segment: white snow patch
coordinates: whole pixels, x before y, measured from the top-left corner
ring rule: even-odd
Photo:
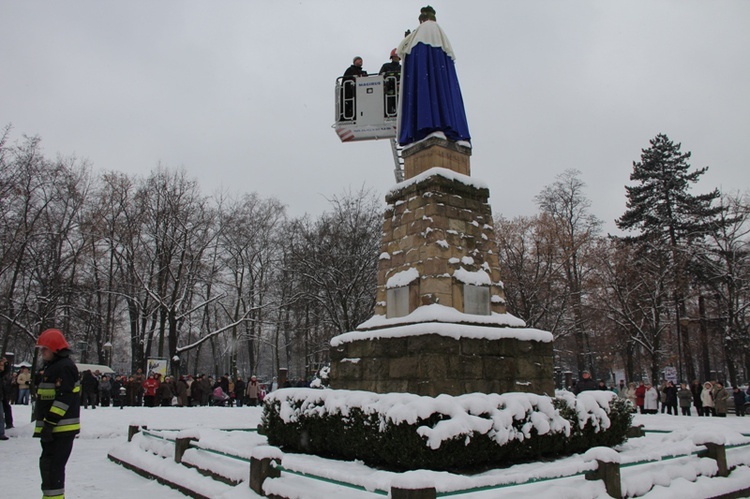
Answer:
[[[712,432],[702,432],[693,434],[692,440],[695,445],[701,445],[709,443],[719,445],[723,445],[726,443],[726,439],[724,435],[720,433]]]
[[[386,283],[386,288],[389,289],[406,286],[420,277],[419,273],[416,268],[413,267],[406,270],[398,272],[389,278]]]
[[[282,460],[284,457],[284,452],[277,447],[268,445],[260,445],[255,447],[251,451],[251,457],[261,460],[264,459],[275,459]]]
[[[481,286],[482,285],[491,285],[491,280],[489,274],[485,270],[481,269],[476,271],[469,271],[461,267],[453,272],[453,277],[457,280],[465,284]]]
[[[594,447],[585,452],[583,456],[584,461],[599,461],[607,463],[621,463],[621,455],[615,450],[608,447]]]
[[[382,315],[376,315],[358,326],[358,330],[368,329],[423,322],[458,323],[469,323],[517,328],[522,328],[526,326],[523,320],[508,313],[504,314],[493,313],[488,316],[484,316],[462,313],[452,307],[436,304],[432,304],[419,307],[408,315],[389,319]],[[547,333],[550,339],[541,341],[551,341],[551,333]]]
[[[459,182],[466,185],[480,189],[488,189],[488,184],[475,178],[455,172],[446,168],[438,167],[433,167],[420,174],[402,182],[396,184],[389,192],[390,196],[403,189],[415,184],[423,181],[433,176],[440,176],[447,179]]]

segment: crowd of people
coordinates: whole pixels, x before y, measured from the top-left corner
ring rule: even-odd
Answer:
[[[112,405],[121,407],[134,406],[156,407],[173,406],[181,407],[200,406],[257,406],[261,404],[266,394],[279,388],[275,377],[270,383],[261,383],[254,374],[247,382],[240,376],[232,377],[228,374],[215,378],[204,374],[177,376],[164,375],[154,372],[146,375],[139,368],[134,374],[110,377],[97,372],[85,371],[81,374],[81,406],[85,409]],[[287,382],[284,386],[302,386],[296,383]]]
[[[255,375],[244,381],[241,376],[231,377],[228,373],[216,378],[202,374],[178,376],[163,375],[159,373],[144,374],[141,368],[134,373],[130,375],[114,375],[88,370],[80,372],[80,399],[82,408],[144,406],[148,407],[167,406],[187,407],[192,406],[256,406],[261,404],[266,394],[279,387],[275,377],[268,383],[260,382]],[[29,404],[32,378],[29,368],[24,365],[15,371],[6,362],[0,370],[0,401],[3,407],[2,431],[0,431],[0,441],[4,435],[4,429],[13,427],[12,405]],[[292,387],[309,386],[303,379],[285,381],[282,387]],[[44,371],[37,373],[37,383]]]
[[[744,390],[737,386],[733,387],[730,392],[721,381],[708,381],[701,383],[696,379],[689,385],[681,382],[678,387],[674,382],[665,380],[658,387],[647,381],[633,382],[626,384],[624,380],[620,380],[618,387],[608,387],[603,380],[595,382],[588,371],[583,371],[582,375],[573,388],[574,393],[590,390],[607,390],[615,392],[622,398],[631,402],[634,411],[644,414],[666,413],[672,415],[682,415],[691,416],[693,406],[698,416],[705,416],[726,417],[729,409],[733,404],[735,416],[744,417],[750,404],[750,387]]]

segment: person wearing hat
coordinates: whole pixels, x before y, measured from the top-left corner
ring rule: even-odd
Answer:
[[[397,107],[397,93],[401,72],[401,68],[400,59],[395,48],[390,52],[390,61],[382,65],[379,74],[384,77],[384,91],[386,95],[386,117],[392,117],[396,115]]]
[[[368,74],[363,68],[363,59],[359,56],[355,56],[352,63],[350,67],[345,70],[344,75],[346,77],[355,77],[368,76]]]
[[[78,369],[71,358],[69,346],[61,331],[57,329],[47,329],[38,337],[37,344],[44,362],[43,373],[37,388],[34,437],[40,438],[42,450],[39,464],[42,481],[41,486],[44,499],[64,499],[65,475],[65,468],[71,452],[76,435],[80,432],[80,386]]]
[[[340,115],[338,120],[354,120],[356,111],[356,105],[355,101],[356,97],[356,79],[359,77],[368,76],[367,72],[363,69],[363,59],[359,56],[355,56],[350,67],[346,69],[341,80],[342,90],[340,97],[343,104],[339,110]]]
[[[591,374],[588,370],[584,370],[582,373],[581,379],[579,379],[574,388],[574,392],[576,395],[584,391],[594,390],[598,390],[598,383],[591,378]]]
[[[392,75],[400,77],[401,69],[400,58],[397,53],[397,51],[394,47],[390,54],[390,61],[383,64],[379,72],[380,75]]]

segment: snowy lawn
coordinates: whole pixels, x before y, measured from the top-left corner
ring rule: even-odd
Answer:
[[[146,425],[152,428],[255,428],[260,421],[261,409],[252,407],[234,408],[213,407],[199,408],[161,408],[127,407],[123,409],[108,407],[100,407],[94,410],[81,409],[81,433],[76,440],[67,468],[66,487],[66,497],[72,499],[129,499],[150,497],[161,499],[184,498],[184,494],[142,477],[110,461],[106,456],[112,448],[127,442],[128,426],[132,424]],[[13,406],[14,428],[5,431],[10,440],[0,442],[0,481],[3,485],[0,491],[0,497],[10,499],[23,499],[41,497],[38,460],[41,450],[39,440],[32,438],[33,425],[30,421],[30,406]],[[247,494],[233,497],[259,497],[245,487]]]
[[[156,467],[179,483],[199,487],[212,498],[256,498],[245,482],[234,487],[209,480],[188,469],[144,451],[171,453],[170,445],[138,434],[132,444],[126,444],[129,424],[146,425],[153,429],[191,430],[167,433],[171,436],[198,435],[201,446],[248,457],[254,448],[264,443],[264,438],[250,432],[218,432],[213,429],[253,428],[260,422],[260,408],[105,408],[82,410],[82,432],[75,444],[68,467],[67,496],[72,499],[155,497],[167,499],[185,497],[180,493],[139,476],[107,459],[109,451],[129,455],[143,468]],[[622,470],[623,491],[627,494],[655,498],[678,497],[682,499],[714,496],[724,492],[750,487],[750,446],[727,450],[729,466],[741,465],[727,478],[705,478],[715,473],[714,461],[693,456],[656,462],[643,466],[632,466],[634,462],[662,459],[666,456],[693,452],[699,448],[693,440],[711,437],[712,441],[724,441],[728,446],[750,442],[744,434],[750,434],[750,417],[706,418],[660,415],[636,415],[634,424],[669,433],[649,432],[646,437],[631,439],[618,449]],[[285,454],[282,464],[284,468],[312,473],[357,484],[369,490],[389,490],[391,484],[432,483],[443,492],[521,482],[531,479],[535,482],[521,487],[508,486],[458,495],[454,497],[481,499],[507,497],[606,498],[602,482],[586,481],[580,474],[593,467],[588,457],[610,458],[606,451],[595,451],[584,455],[577,455],[551,462],[522,464],[469,476],[458,476],[440,472],[418,471],[403,475],[371,469],[357,462],[338,462],[311,456]],[[6,431],[11,440],[0,442],[0,451],[4,457],[0,466],[0,478],[3,484],[2,498],[32,498],[40,496],[38,467],[39,441],[31,437],[32,430],[28,406],[14,406],[15,428]],[[385,497],[373,493],[340,488],[282,473],[282,478],[265,482],[272,490],[301,498],[327,498]],[[248,466],[189,449],[184,460],[212,467],[228,476],[244,480]],[[577,475],[570,478],[549,480],[562,475]]]

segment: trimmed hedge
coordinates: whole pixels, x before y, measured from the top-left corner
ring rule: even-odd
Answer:
[[[405,394],[375,394],[338,390],[286,389],[269,394],[264,404],[262,426],[270,444],[289,452],[299,452],[346,460],[361,460],[367,464],[397,470],[425,469],[451,471],[463,471],[583,452],[592,447],[617,445],[625,441],[632,418],[628,402],[615,397],[583,395],[576,397],[568,392],[560,392],[553,398],[530,394],[472,394],[459,397],[442,396],[434,398]],[[407,407],[417,408],[418,415],[404,416]],[[519,414],[519,399],[525,408]],[[394,396],[406,397],[403,402]],[[495,409],[486,410],[488,404]]]

